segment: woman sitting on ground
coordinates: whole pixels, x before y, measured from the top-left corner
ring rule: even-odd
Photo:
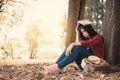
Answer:
[[[100,58],[104,59],[104,46],[103,37],[99,34],[93,29],[91,23],[93,23],[87,20],[81,20],[79,21],[78,21],[76,29],[76,38],[75,42],[71,43],[67,48],[61,55],[56,62],[52,65],[48,66],[45,68],[45,72],[46,74],[50,73],[54,73],[59,72],[59,70],[63,68],[67,65],[73,62],[74,60],[80,69],[81,67],[80,65],[83,58],[88,57],[91,55],[94,55]]]

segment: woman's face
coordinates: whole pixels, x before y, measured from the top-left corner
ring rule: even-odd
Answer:
[[[90,37],[89,33],[84,29],[81,29],[81,33],[82,33],[84,37],[89,39]]]

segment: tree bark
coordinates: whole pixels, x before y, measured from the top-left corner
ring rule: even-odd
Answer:
[[[119,4],[120,6],[120,0],[107,0],[106,5],[106,13],[104,25],[103,30],[103,35],[105,42],[105,56],[107,60],[110,64],[115,65],[120,64],[120,41],[119,43],[120,39],[120,28],[119,30],[120,26],[120,9]]]
[[[84,19],[85,5],[86,0],[69,0],[69,5],[68,12],[68,16],[67,27],[66,40],[66,47],[71,43],[75,41],[76,32],[75,31],[76,25],[78,20]]]

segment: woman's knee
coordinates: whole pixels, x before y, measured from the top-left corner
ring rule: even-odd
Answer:
[[[85,47],[77,45],[72,48],[75,50],[81,50],[85,49]]]

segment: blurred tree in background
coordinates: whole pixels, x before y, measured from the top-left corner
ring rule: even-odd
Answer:
[[[21,41],[15,38],[9,38],[11,37],[7,35],[10,35],[6,33],[9,32],[11,29],[12,31],[12,29],[14,25],[20,25],[20,22],[23,20],[21,19],[23,15],[23,9],[24,3],[20,1],[10,0],[0,0],[0,52],[1,52],[0,54],[2,58],[3,59],[7,59],[7,58],[11,59],[15,59],[16,56],[17,58],[20,53],[21,55],[21,49],[19,49],[23,47],[20,42]],[[17,51],[18,49],[19,51],[19,52]]]
[[[71,22],[71,18],[69,18],[69,30],[67,30],[67,25],[68,25],[67,21],[68,19],[68,15],[69,14],[65,13],[60,23],[61,28],[60,29],[62,28],[61,33],[59,36],[61,40],[58,42],[54,36],[50,36],[50,29],[52,28],[45,25],[41,25],[41,22],[39,21],[32,22],[33,17],[32,19],[29,15],[29,14],[34,13],[34,11],[30,12],[32,13],[28,12],[25,10],[29,9],[33,8],[35,1],[31,0],[28,0],[32,5],[32,7],[26,2],[27,0],[0,0],[0,55],[1,59],[5,59],[9,58],[11,59],[22,58],[22,57],[27,55],[31,59],[40,58],[38,57],[43,55],[40,53],[43,53],[49,55],[50,55],[53,53],[57,53],[59,49],[58,48],[57,46],[60,45],[60,48],[65,48],[65,44],[67,31],[71,32],[73,32],[69,34],[69,37],[72,41],[68,40],[67,42],[69,42],[68,44],[73,41],[74,37],[75,37],[75,30],[72,29],[75,29],[76,22],[78,17],[82,19],[85,16],[79,17],[79,15],[83,15],[84,11],[80,11],[83,13],[78,12],[81,8],[78,6],[76,6],[84,3],[83,7],[84,5],[85,7],[85,1],[81,2],[83,0],[76,1],[78,0],[68,0],[66,5],[74,3],[74,5],[73,5],[69,8],[70,12],[69,11],[71,17],[76,19],[72,21]],[[94,28],[100,33],[102,33],[102,22],[104,17],[105,11],[105,0],[86,0],[86,7],[85,18],[90,20],[96,23],[96,24]],[[20,39],[9,36],[9,33],[13,33],[13,35],[15,34],[19,37],[23,34],[21,33],[20,35],[16,33],[20,31],[20,30],[24,32],[24,29],[27,28],[27,31],[24,36],[20,38]],[[28,21],[23,21],[27,19],[22,17],[25,15],[25,14],[24,14],[24,10],[27,12],[26,15],[31,18],[29,18],[32,23],[26,23],[30,25],[23,25],[23,24]],[[49,46],[52,46],[53,49],[52,50]],[[35,14],[31,14],[35,17],[36,13]],[[54,40],[56,40],[57,44],[56,44]],[[54,46],[53,43],[55,43],[55,47],[53,47]],[[24,8],[27,6],[27,9]],[[76,10],[73,8],[76,7]],[[72,2],[68,3],[70,1]],[[38,16],[37,16],[38,18],[40,17]],[[22,29],[23,27],[23,31]],[[48,47],[48,43],[49,45]],[[72,12],[74,13],[71,13]],[[23,40],[20,40],[21,39]],[[51,54],[48,54],[49,53]]]
[[[30,59],[34,59],[37,58],[37,49],[39,45],[40,39],[41,36],[42,38],[39,28],[39,26],[34,24],[30,26],[26,35],[26,41],[27,41],[29,46],[28,49],[28,50],[30,54]]]
[[[0,18],[1,16],[0,23],[2,23],[8,25],[9,27],[13,27],[12,26],[17,24],[18,25],[21,20],[22,22],[22,19],[21,19],[23,15],[23,10],[22,9],[24,8],[21,8],[25,5],[24,4],[22,1],[8,0],[0,0]]]
[[[105,57],[108,62],[113,65],[120,65],[120,9],[119,4],[120,6],[120,0],[107,0],[106,3],[106,13],[105,17],[103,30],[103,34],[105,45]]]
[[[86,6],[85,19],[89,19],[89,20],[94,22],[96,24],[93,25],[97,32],[102,34],[102,29],[103,21],[105,14],[105,4],[106,0],[86,0]]]
[[[75,30],[77,23],[78,20],[80,20],[84,19],[85,7],[86,0],[69,0],[68,13],[67,26],[66,39],[66,45],[65,43],[66,47],[70,45],[69,44],[75,41],[75,38],[76,34]]]

